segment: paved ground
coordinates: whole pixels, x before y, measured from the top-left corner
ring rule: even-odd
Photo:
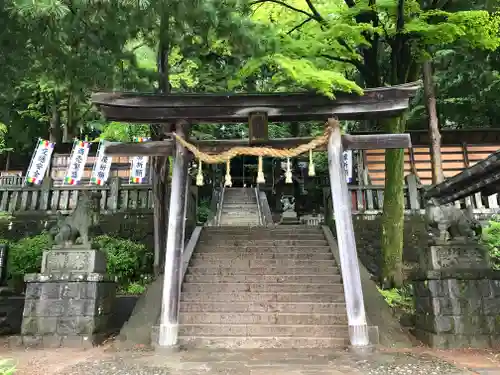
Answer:
[[[208,351],[204,350],[186,351],[170,354],[146,351],[122,352],[113,351],[108,347],[89,350],[64,349],[15,351],[0,350],[0,358],[11,358],[18,363],[18,371],[15,375],[116,375],[223,375],[227,374],[242,375],[378,375],[500,375],[500,364],[495,353],[482,351],[433,351],[416,348],[405,351],[378,351],[374,354],[362,356],[347,352],[292,350],[270,350]]]

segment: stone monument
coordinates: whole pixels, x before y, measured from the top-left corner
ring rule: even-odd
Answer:
[[[484,348],[498,346],[500,337],[500,272],[492,270],[487,250],[479,243],[479,234],[478,225],[473,219],[471,210],[465,211],[451,205],[438,206],[429,201],[426,210],[430,240],[428,248],[420,254],[420,269],[412,275],[416,313],[415,335],[424,343],[435,348]]]
[[[115,296],[116,284],[106,274],[106,255],[99,250],[91,249],[90,231],[98,222],[101,193],[81,192],[74,213],[66,217],[59,215],[57,225],[50,230],[54,243],[53,249],[44,251],[40,273],[25,275],[26,291],[21,334],[23,345],[32,346],[54,347],[80,345],[91,346],[103,339],[107,329],[107,323]]]
[[[295,210],[295,197],[290,195],[285,195],[280,199],[282,206],[282,211],[283,211],[281,220],[280,224],[299,224],[298,218],[297,214]]]

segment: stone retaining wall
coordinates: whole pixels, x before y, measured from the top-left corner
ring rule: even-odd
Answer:
[[[17,335],[21,333],[21,327],[23,315],[25,296],[0,296],[0,335]],[[111,308],[110,317],[108,321],[108,329],[110,333],[119,332],[121,328],[131,315],[139,296],[117,296]]]

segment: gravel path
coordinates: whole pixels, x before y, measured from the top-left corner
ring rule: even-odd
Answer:
[[[163,354],[156,352],[119,352],[109,353],[105,358],[83,361],[56,373],[58,375],[113,375],[117,374],[124,375],[220,375],[224,374],[245,375],[370,375],[471,375],[475,372],[460,369],[447,362],[430,355],[422,354],[379,352],[365,356],[356,355],[348,352],[334,353],[325,351],[319,352],[291,350],[282,351],[278,350],[205,351],[197,350],[172,354]]]

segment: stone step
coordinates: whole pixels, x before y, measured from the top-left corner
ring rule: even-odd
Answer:
[[[286,325],[264,324],[184,324],[179,327],[179,335],[184,336],[236,336],[251,337],[255,336],[260,337],[264,336],[285,337],[337,337],[348,338],[348,328],[346,324],[338,325]]]
[[[317,253],[295,252],[288,253],[282,252],[270,253],[272,252],[248,253],[249,252],[239,253],[236,250],[234,253],[224,252],[217,252],[217,248],[212,252],[200,253],[196,252],[193,254],[192,259],[200,259],[207,260],[216,259],[220,260],[227,259],[243,259],[248,260],[252,259],[256,260],[261,259],[285,259],[308,260],[333,260],[333,255],[331,252]]]
[[[280,283],[192,283],[183,283],[182,288],[183,292],[223,293],[246,292],[260,293],[263,292],[289,293],[294,292],[335,293],[343,293],[343,285],[339,283],[337,284],[326,284],[308,283],[310,284],[303,283],[299,284],[287,283],[286,284]]]
[[[241,209],[246,210],[244,209],[252,208],[257,206],[257,203],[256,198],[254,201],[234,202],[226,201],[223,203],[223,207],[225,208],[237,210]]]
[[[324,267],[257,267],[253,268],[245,267],[190,267],[188,268],[187,275],[227,275],[225,276],[234,275],[275,275],[279,276],[284,275],[307,275],[312,274],[320,276],[325,275],[340,275],[340,269],[336,266],[329,267],[328,265]]]
[[[273,259],[253,259],[231,258],[218,259],[213,257],[205,259],[192,257],[190,261],[190,267],[213,268],[211,267],[220,268],[234,267],[239,268],[246,267],[250,268],[271,267],[331,267],[335,265],[334,260],[323,260],[301,259],[294,258],[292,259],[277,258]]]
[[[257,199],[254,193],[250,194],[236,194],[224,195],[224,198],[223,203],[238,204],[243,204],[253,202],[254,204],[257,200]]]
[[[274,275],[240,275],[242,274],[234,275],[188,275],[185,276],[184,282],[207,283],[284,283],[299,283],[318,284],[341,283],[341,275],[280,275],[282,276]]]
[[[348,341],[344,338],[325,337],[323,338],[313,337],[315,338],[305,337],[241,337],[221,336],[217,337],[213,336],[179,336],[179,342],[181,346],[206,349],[207,347],[217,349],[264,349],[268,348],[279,349],[289,348],[293,349],[300,348],[343,348],[348,345]]]
[[[247,215],[253,215],[258,213],[258,209],[256,206],[252,206],[245,209],[241,209],[235,210],[237,209],[228,208],[225,206],[223,206],[222,211],[222,215],[233,215],[238,216],[238,215],[242,216]]]
[[[347,314],[326,314],[276,313],[240,312],[235,313],[213,312],[183,312],[180,316],[180,324],[250,324],[281,325],[296,325],[300,324],[307,325],[347,325]]]
[[[259,293],[244,291],[246,292],[215,292],[208,294],[204,292],[194,291],[183,291],[181,295],[181,301],[186,302],[222,302],[226,303],[247,302],[259,302],[268,303],[272,302],[293,303],[335,303],[339,302],[344,303],[345,299],[343,292],[339,292],[335,293],[332,289],[327,292],[260,292]]]
[[[258,220],[259,216],[256,212],[253,213],[247,213],[249,214],[243,213],[222,213],[221,218],[220,216],[221,220],[236,220],[238,221],[251,219],[249,220]]]
[[[264,231],[260,233],[256,231],[255,233],[239,234],[215,233],[208,233],[204,234],[200,240],[211,240],[215,242],[217,240],[233,240],[237,241],[256,240],[300,240],[324,240],[325,238],[322,233],[311,234],[289,233],[269,233]]]
[[[267,236],[292,234],[297,235],[303,234],[310,235],[324,235],[321,229],[314,228],[290,226],[290,230],[285,227],[281,227],[280,229],[273,229],[265,228],[259,229],[249,228],[231,227],[229,226],[224,228],[212,227],[204,227],[202,234],[205,235],[212,235],[217,236],[222,235],[232,236],[247,235],[262,234]]]
[[[220,220],[226,222],[227,222],[230,226],[233,221],[235,226],[239,226],[241,222],[250,221],[259,221],[259,217],[257,214],[245,215],[229,215],[225,214],[221,215]]]
[[[251,197],[224,197],[223,206],[228,205],[235,205],[233,206],[242,205],[253,204],[254,206],[257,202],[255,196]]]
[[[223,206],[222,207],[222,214],[231,215],[237,215],[252,214],[256,214],[260,211],[257,209],[257,205],[250,205],[244,209],[234,209],[225,205]]]
[[[224,227],[225,225],[229,225],[233,226],[236,224],[237,224],[241,227],[259,227],[261,226],[258,220],[246,222],[235,223],[235,221],[234,221],[230,220],[232,221],[221,221],[219,224],[219,226]]]
[[[227,219],[222,218],[220,221],[220,226],[229,225],[233,226],[236,225],[243,227],[255,227],[260,226],[260,223],[258,219],[247,219],[243,220]]]
[[[281,239],[273,240],[244,240],[222,239],[200,239],[199,244],[203,245],[222,246],[238,246],[242,247],[257,246],[265,246],[269,247],[274,246],[306,246],[313,247],[324,246],[328,246],[328,242],[324,239],[320,240],[303,240],[299,239],[293,240],[279,240]]]
[[[238,246],[218,246],[216,247],[204,244],[196,247],[196,253],[211,253],[215,252],[219,253],[240,254],[274,253],[331,253],[330,247],[325,246],[319,247],[297,246],[250,246],[246,247]]]
[[[346,307],[345,303],[326,303],[304,302],[285,303],[277,302],[239,302],[227,301],[225,302],[181,302],[180,307],[180,312],[231,312],[235,313],[244,312],[269,312],[292,313],[315,313],[338,314],[346,314]]]

